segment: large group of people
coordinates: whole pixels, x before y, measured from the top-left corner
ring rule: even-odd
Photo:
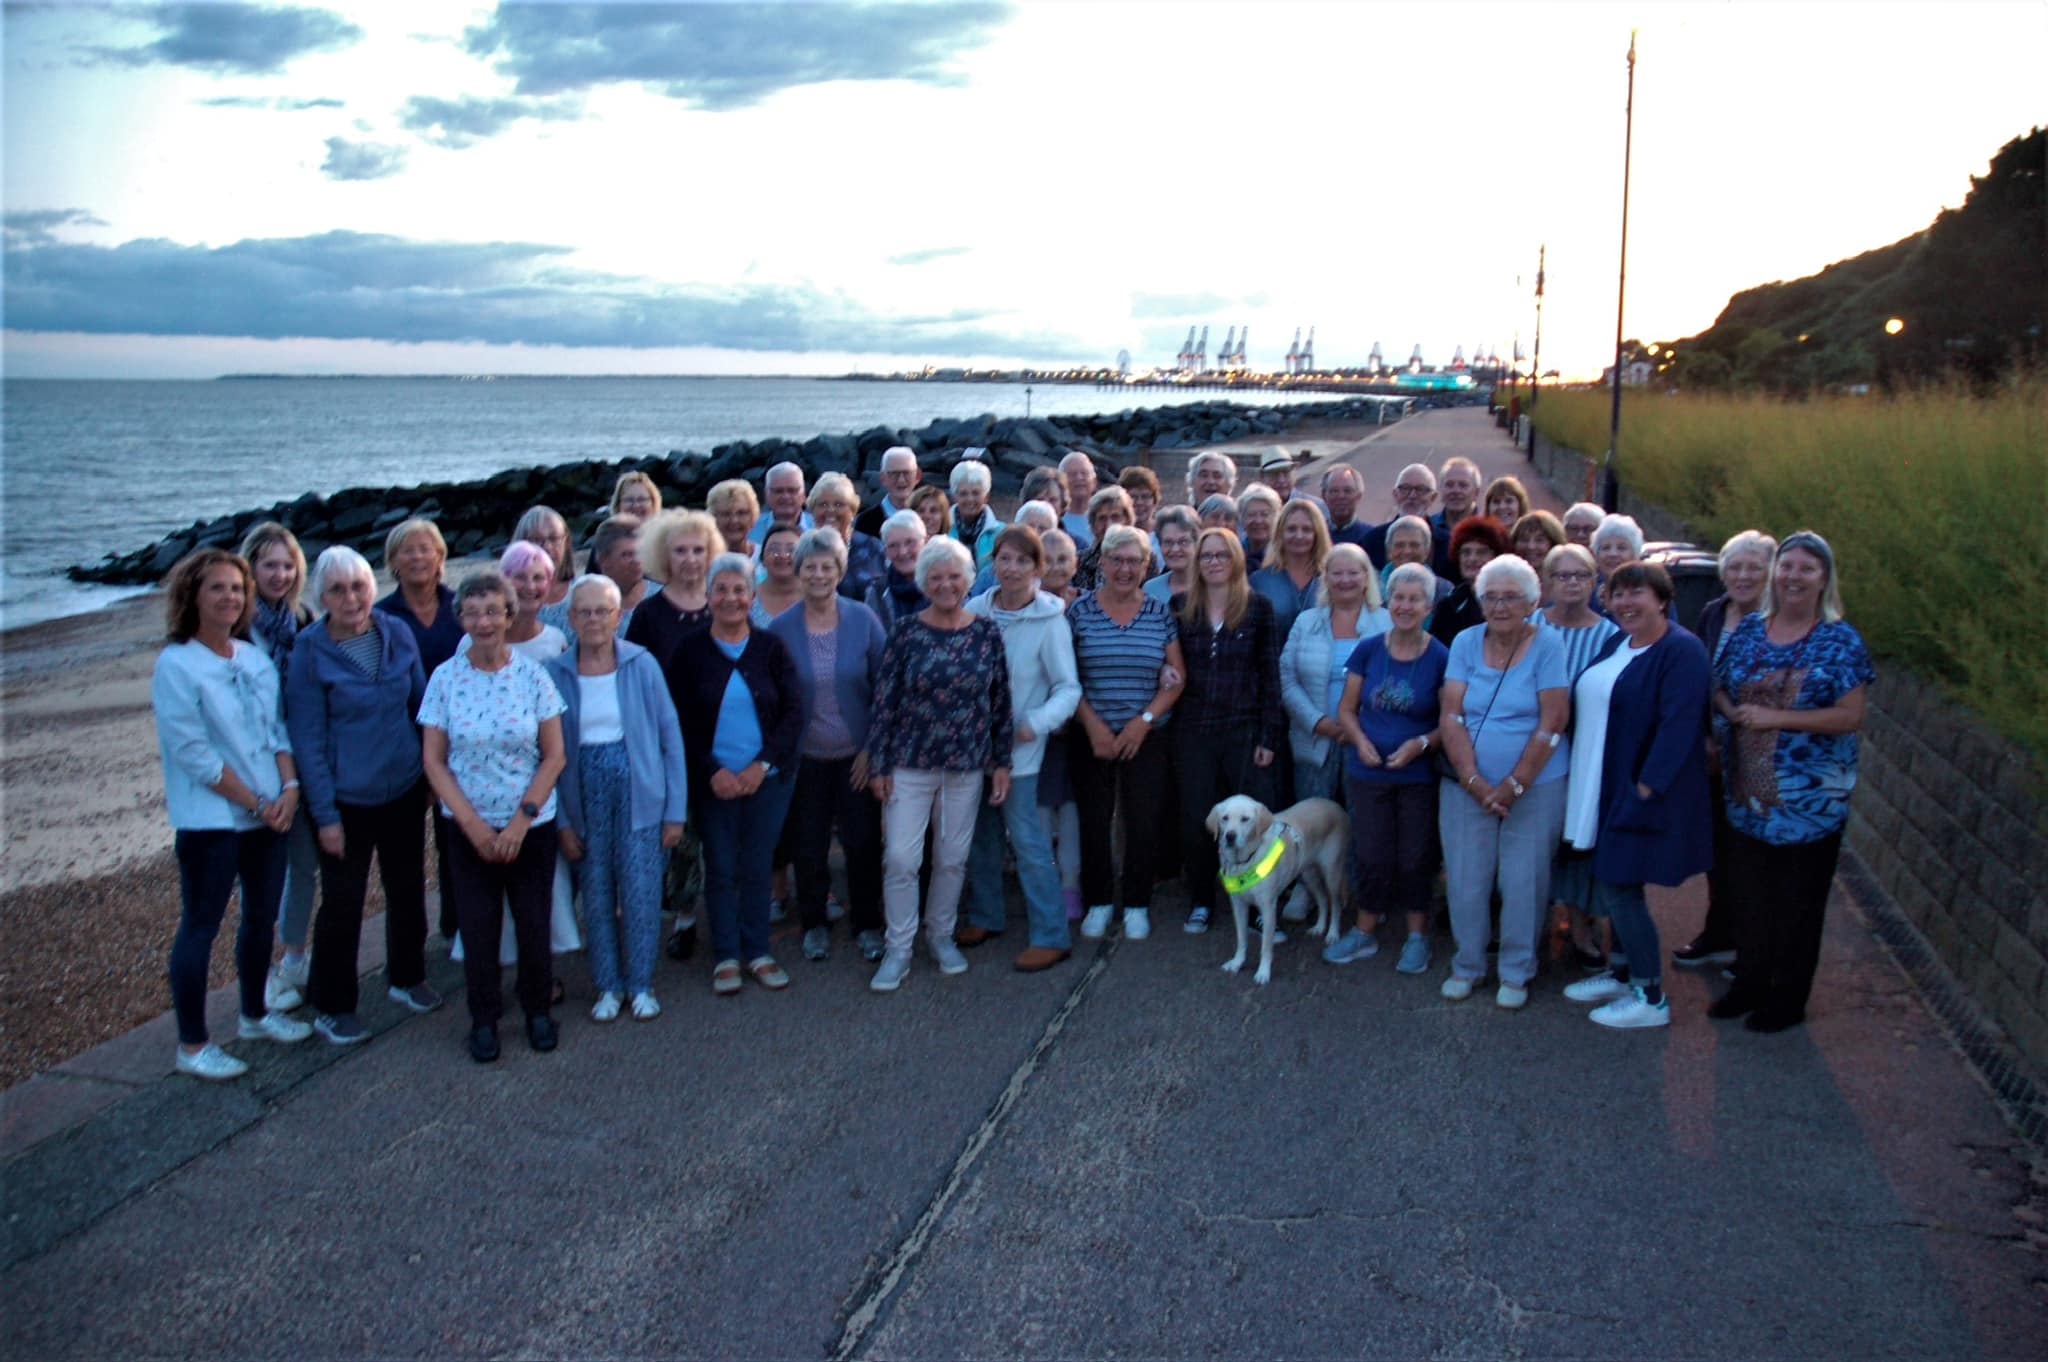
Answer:
[[[1665,1025],[1664,966],[1727,966],[1733,982],[1709,1014],[1773,1033],[1803,1020],[1852,786],[1870,657],[1843,612],[1833,551],[1817,533],[1737,533],[1720,551],[1721,593],[1688,631],[1675,617],[1675,586],[1634,521],[1581,502],[1558,517],[1462,458],[1400,470],[1384,521],[1369,522],[1357,469],[1332,466],[1312,488],[1285,450],[1266,456],[1247,487],[1229,455],[1197,455],[1175,502],[1145,467],[1108,479],[1079,451],[1028,472],[1011,523],[997,515],[992,467],[970,450],[939,488],[904,446],[881,458],[875,505],[842,473],[808,481],[794,462],[711,488],[704,510],[669,507],[646,474],[626,474],[575,543],[569,516],[533,506],[495,565],[448,584],[446,543],[430,519],[399,523],[383,545],[393,589],[378,600],[373,565],[350,547],[326,548],[311,569],[287,528],[261,524],[236,553],[206,548],[175,566],[167,595],[169,637],[152,685],[184,907],[169,966],[182,1073],[225,1080],[247,1067],[209,1039],[203,1006],[209,953],[236,885],[241,1040],[363,1042],[357,958],[373,857],[383,885],[388,997],[417,1013],[441,1007],[426,970],[428,845],[441,887],[439,929],[462,961],[473,1059],[496,1059],[508,963],[530,1048],[555,1049],[559,953],[587,951],[594,1022],[655,1019],[658,957],[691,960],[703,921],[715,994],[789,988],[772,924],[794,916],[806,961],[829,959],[838,922],[884,993],[908,979],[919,943],[942,975],[1007,931],[1006,869],[1013,864],[1028,938],[1012,967],[1043,972],[1070,958],[1075,938],[1148,938],[1158,884],[1179,878],[1193,934],[1227,904],[1207,815],[1224,798],[1338,800],[1353,828],[1352,919],[1321,953],[1335,967],[1372,958],[1391,919],[1401,976],[1431,973],[1438,872],[1452,946],[1439,994],[1458,1002],[1493,977],[1498,1007],[1523,1008],[1555,926],[1578,977],[1562,991],[1610,1028]],[[1710,909],[1696,937],[1667,953],[1645,894],[1707,871]]]

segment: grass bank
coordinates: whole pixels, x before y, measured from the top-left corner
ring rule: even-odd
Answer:
[[[1689,522],[1700,542],[1714,548],[1738,529],[1756,527],[1780,536],[1804,527],[1818,531],[1837,549],[1847,614],[1881,660],[1902,663],[2044,758],[2048,753],[2048,435],[2048,383],[2036,379],[1984,400],[1932,389],[1888,400],[1842,397],[1793,402],[1758,396],[1626,394],[1616,462],[1624,486]],[[1538,429],[1559,444],[1598,456],[1608,445],[1609,391],[1544,391],[1534,418]]]

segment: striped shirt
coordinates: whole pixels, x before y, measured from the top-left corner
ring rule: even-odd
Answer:
[[[373,681],[379,676],[383,643],[380,632],[373,622],[363,633],[349,639],[337,641],[336,646],[348,661]]]
[[[1567,682],[1574,683],[1592,661],[1608,638],[1620,631],[1618,626],[1604,616],[1596,616],[1591,624],[1575,627],[1563,627],[1553,624],[1546,612],[1537,612],[1541,627],[1555,635],[1565,649]]]
[[[1177,639],[1177,626],[1166,603],[1145,595],[1138,613],[1129,625],[1119,625],[1103,609],[1091,591],[1077,599],[1067,612],[1084,699],[1114,731],[1142,713],[1159,689],[1159,677],[1168,645]]]

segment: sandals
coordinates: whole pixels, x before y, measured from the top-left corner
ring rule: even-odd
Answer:
[[[738,961],[729,959],[719,962],[713,970],[712,979],[712,989],[717,996],[733,996],[738,994],[742,987],[741,969]]]
[[[791,982],[788,973],[770,956],[763,955],[748,963],[747,968],[758,984],[772,991],[786,989]],[[739,987],[735,981],[734,988]]]

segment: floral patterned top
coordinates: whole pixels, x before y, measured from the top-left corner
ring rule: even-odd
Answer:
[[[875,775],[887,775],[899,767],[921,770],[967,771],[1007,769],[1012,761],[1012,710],[1007,661],[999,628],[992,619],[975,616],[966,628],[940,631],[913,614],[897,624],[884,650],[875,689],[870,734],[871,767]]]
[[[541,723],[564,713],[565,704],[542,665],[514,652],[497,672],[480,672],[464,653],[439,666],[427,683],[417,719],[419,726],[441,729],[448,738],[448,768],[479,817],[496,828],[512,822],[541,762],[539,735]],[[556,813],[556,797],[551,791],[535,823],[549,822]],[[451,814],[444,802],[441,812]]]
[[[1772,845],[1795,845],[1815,841],[1840,830],[1846,824],[1850,796],[1857,779],[1858,735],[1730,728],[1724,743],[1725,789],[1731,825],[1743,834]],[[1761,613],[1746,616],[1724,644],[1715,668],[1715,686],[1738,705],[1753,704],[1775,709],[1832,709],[1843,696],[1875,680],[1876,672],[1859,632],[1846,622],[1820,623],[1800,641],[1782,646],[1770,642]]]

